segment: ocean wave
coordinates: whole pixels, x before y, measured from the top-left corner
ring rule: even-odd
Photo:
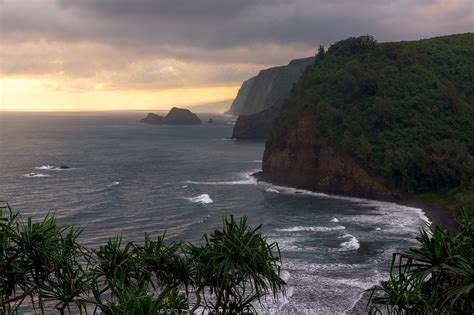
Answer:
[[[281,194],[289,194],[311,196],[352,202],[373,209],[373,213],[363,213],[356,215],[339,215],[338,221],[342,216],[344,221],[366,225],[377,226],[383,226],[384,233],[405,234],[409,233],[414,235],[418,234],[420,227],[423,223],[431,223],[422,209],[398,204],[386,201],[381,201],[337,195],[330,195],[291,187],[275,185],[267,182],[258,182],[259,186],[278,190]]]
[[[195,203],[206,204],[213,203],[213,201],[208,194],[203,194],[196,197],[186,198],[184,198],[190,201]]]
[[[257,182],[256,178],[251,175],[254,173],[260,171],[260,169],[256,169],[247,172],[239,173],[239,175],[242,179],[230,181],[211,181],[207,182],[203,181],[187,181],[185,182],[189,184],[206,185],[253,185],[257,184]]]
[[[118,181],[114,181],[116,182],[113,182],[107,185],[109,187],[111,187],[119,185],[121,183]]]
[[[264,191],[269,192],[275,193],[279,193],[281,192],[276,189],[270,187],[268,188]]]
[[[50,177],[52,176],[48,174],[36,173],[28,173],[30,174],[25,174],[24,177],[34,178],[39,177]]]
[[[332,222],[338,223],[340,221],[335,217],[331,219],[331,223]]]
[[[346,228],[345,227],[341,225],[337,225],[337,226],[330,227],[320,226],[296,226],[287,228],[277,229],[276,230],[276,231],[285,232],[323,232],[332,231],[343,230]]]
[[[63,166],[58,166],[46,165],[42,165],[44,166],[35,167],[35,169],[42,170],[56,170],[67,170],[71,169],[70,167],[65,165]]]
[[[360,248],[360,244],[357,238],[354,236],[350,234],[345,234],[341,237],[345,238],[349,238],[349,240],[341,243],[340,246],[342,247],[341,250],[355,250],[359,248]]]

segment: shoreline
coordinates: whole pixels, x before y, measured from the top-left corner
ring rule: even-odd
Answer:
[[[450,232],[456,232],[458,228],[457,222],[453,212],[446,207],[429,201],[418,199],[414,197],[405,197],[407,198],[393,199],[388,199],[370,198],[371,200],[378,201],[391,202],[400,205],[414,208],[421,209],[431,223],[440,225],[445,228]],[[269,183],[273,185],[281,185],[279,184],[270,182],[262,180],[262,171],[251,174],[258,182],[265,182]],[[345,197],[354,198],[369,199],[369,198],[346,195],[339,195]],[[322,191],[313,191],[305,188],[301,188],[303,189],[317,193],[326,193]],[[282,185],[283,186],[299,189],[297,187]]]
[[[406,206],[421,209],[429,219],[431,223],[440,225],[445,228],[450,232],[456,232],[458,228],[458,225],[455,217],[452,211],[446,207],[429,201],[418,199],[413,197],[413,198],[402,199],[402,200],[395,202],[395,203]]]

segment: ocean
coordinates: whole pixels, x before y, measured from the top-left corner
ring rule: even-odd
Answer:
[[[259,182],[250,175],[260,169],[265,144],[261,141],[230,141],[235,118],[221,115],[200,115],[204,123],[211,116],[215,123],[192,126],[153,126],[138,123],[146,112],[63,113],[4,113],[0,115],[0,200],[5,200],[25,217],[41,218],[52,212],[60,223],[75,224],[87,227],[81,238],[83,244],[94,247],[104,244],[108,237],[121,233],[126,241],[141,242],[145,233],[155,236],[165,233],[169,240],[200,242],[203,235],[220,226],[223,215],[233,214],[238,217],[247,216],[252,226],[263,224],[263,231],[268,240],[278,242],[283,260],[283,275],[288,284],[287,295],[276,300],[269,298],[256,308],[263,314],[361,314],[365,306],[360,300],[365,290],[387,277],[392,253],[415,245],[415,237],[426,218],[421,210],[391,203],[329,195]]]

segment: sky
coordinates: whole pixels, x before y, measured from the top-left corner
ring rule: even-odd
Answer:
[[[336,41],[352,36],[371,34],[379,41],[409,40],[474,31],[473,0],[208,0],[0,0],[0,110],[64,111],[167,109],[173,106],[185,106],[234,98],[242,81],[257,74],[259,70],[288,63],[292,59],[312,56],[320,43],[327,46]]]

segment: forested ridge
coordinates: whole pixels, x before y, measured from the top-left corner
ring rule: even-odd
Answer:
[[[282,111],[267,142],[267,149],[277,146],[302,116],[310,115],[316,123],[313,135],[328,144],[337,152],[355,157],[370,173],[384,177],[388,184],[408,193],[447,192],[465,197],[473,196],[474,184],[474,34],[467,33],[423,40],[403,42],[379,43],[370,35],[343,40],[334,44],[326,51],[320,46],[314,64],[308,67],[283,106]]]

